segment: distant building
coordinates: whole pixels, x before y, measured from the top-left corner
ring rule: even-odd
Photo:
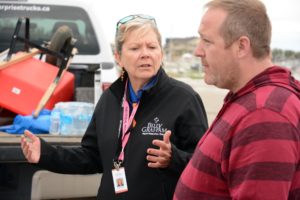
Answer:
[[[166,41],[164,48],[165,56],[166,61],[176,61],[182,58],[183,55],[189,54],[193,55],[193,53],[197,45],[199,38],[197,37],[187,37],[185,38],[167,38]]]

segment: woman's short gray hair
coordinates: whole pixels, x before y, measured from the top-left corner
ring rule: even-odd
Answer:
[[[147,30],[152,29],[156,34],[161,48],[162,48],[161,35],[159,31],[155,22],[155,21],[138,17],[125,23],[120,25],[121,26],[117,27],[115,39],[115,48],[118,53],[121,54],[122,47],[127,35],[132,31],[135,30]]]

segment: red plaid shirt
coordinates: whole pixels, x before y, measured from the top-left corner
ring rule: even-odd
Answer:
[[[300,199],[300,169],[299,165],[300,151],[300,90],[299,82],[292,78],[289,71],[283,68],[277,67],[271,67],[257,76],[244,87],[235,94],[229,93],[225,99],[223,107],[210,128],[199,142],[192,158],[182,174],[175,191],[174,200],[194,200],[205,199],[210,200],[243,199],[281,200],[286,199]]]

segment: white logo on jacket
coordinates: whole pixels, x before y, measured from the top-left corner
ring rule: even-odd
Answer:
[[[163,127],[163,123],[159,123],[159,121],[160,121],[158,117],[155,117],[153,121],[155,122],[148,122],[147,126],[142,128],[141,130],[143,135],[159,135],[163,136],[164,134],[167,130],[168,129]]]

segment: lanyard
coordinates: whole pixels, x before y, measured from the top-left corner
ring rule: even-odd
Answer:
[[[122,148],[118,159],[122,161],[124,158],[124,149],[128,141],[130,134],[131,129],[134,127],[133,121],[139,105],[139,103],[135,104],[133,104],[133,109],[131,114],[129,116],[130,110],[129,104],[125,97],[123,104],[123,116],[122,137]]]
[[[119,165],[123,162],[124,158],[124,150],[128,142],[129,136],[130,136],[130,132],[135,125],[133,121],[134,121],[134,117],[137,111],[139,105],[139,101],[138,103],[133,103],[133,107],[130,115],[130,108],[129,104],[127,100],[127,85],[128,81],[127,80],[125,87],[124,95],[122,100],[120,118],[118,138],[118,147],[116,153],[116,155],[114,161],[114,165]]]

